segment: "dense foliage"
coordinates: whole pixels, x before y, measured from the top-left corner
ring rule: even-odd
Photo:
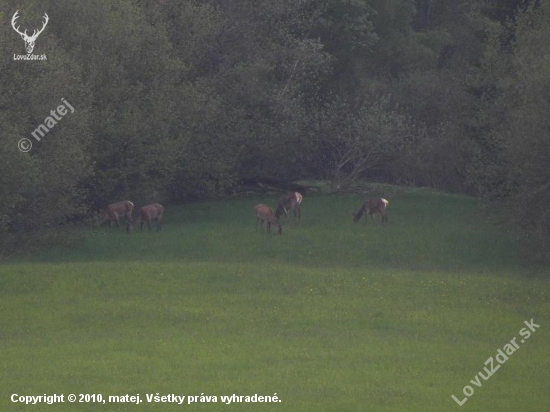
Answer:
[[[221,197],[233,191],[241,179],[268,178],[295,180],[300,178],[327,179],[339,191],[358,177],[479,194],[501,202],[525,242],[543,254],[550,249],[550,180],[548,124],[550,10],[546,2],[531,0],[214,0],[26,1],[7,0],[0,12],[0,79],[3,92],[0,97],[0,230],[20,231],[74,220],[115,200],[130,198],[140,202]],[[19,25],[30,32],[41,25],[44,11],[51,19],[37,40],[34,53],[48,55],[45,61],[13,60],[12,54],[25,54],[24,43],[11,27],[12,15],[19,9]],[[57,123],[40,142],[30,135],[61,102],[64,98],[76,109]],[[25,136],[35,145],[29,153],[20,153],[16,143]]]

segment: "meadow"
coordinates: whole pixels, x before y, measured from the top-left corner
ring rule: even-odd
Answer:
[[[351,221],[361,202],[360,196],[304,196],[301,225],[285,223],[282,236],[256,231],[252,208],[260,201],[275,206],[276,196],[242,196],[223,201],[167,206],[162,232],[127,233],[106,228],[81,229],[70,244],[54,246],[0,264],[1,346],[0,411],[224,411],[537,411],[548,410],[550,403],[550,268],[523,262],[510,235],[490,225],[491,214],[473,198],[420,189],[401,189],[389,197],[388,225]],[[65,394],[140,395],[141,403],[68,403],[27,405],[10,401],[11,395]],[[520,346],[480,388],[472,383],[487,361],[515,337]],[[218,403],[147,403],[146,394],[216,396]],[[223,404],[221,395],[276,396],[281,402]],[[531,318],[540,327],[521,343],[519,332]],[[450,396],[463,400],[466,384],[475,391],[461,407]]]

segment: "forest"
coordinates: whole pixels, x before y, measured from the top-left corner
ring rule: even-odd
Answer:
[[[347,193],[360,180],[430,188],[484,198],[489,206],[500,211],[500,224],[509,229],[534,261],[550,259],[550,22],[550,4],[540,0],[125,0],[57,0],[3,1],[0,10],[0,137],[0,236],[12,236],[84,221],[113,201],[129,198],[145,202],[175,203],[221,199],[238,192],[244,182],[270,179],[285,182],[324,180],[329,193]],[[30,54],[21,36],[42,29]],[[19,57],[31,54],[41,57],[34,60]]]

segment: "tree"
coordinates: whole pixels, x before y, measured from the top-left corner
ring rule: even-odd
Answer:
[[[0,98],[0,116],[2,147],[0,154],[0,174],[2,178],[0,185],[0,230],[22,231],[47,226],[53,226],[63,223],[83,210],[83,194],[81,186],[90,173],[90,161],[87,151],[90,140],[90,131],[87,120],[88,105],[87,100],[87,88],[81,79],[79,67],[59,45],[57,38],[50,30],[41,34],[34,53],[40,52],[50,56],[46,61],[25,61],[4,59],[1,64],[0,79],[4,90]],[[63,103],[62,98],[74,105],[75,111],[50,124],[50,130],[38,141],[30,134]],[[5,57],[21,53],[21,41],[8,24],[0,27],[0,51]],[[42,16],[44,12],[42,5],[32,2],[19,11],[22,16]],[[21,138],[31,139],[33,146],[30,152],[22,153],[15,148]]]
[[[375,100],[362,104],[356,108],[344,100],[338,99],[320,112],[317,126],[318,140],[315,145],[317,152],[313,157],[317,159],[317,168],[322,171],[324,177],[330,181],[330,191],[346,190],[358,178],[367,177],[374,172],[379,172],[387,167],[412,137],[412,125],[407,117],[392,102],[390,96],[383,96]]]
[[[550,109],[548,98],[550,91],[550,64],[546,57],[550,51],[546,40],[550,33],[550,7],[544,3],[539,6],[531,6],[518,16],[514,27],[514,39],[511,49],[504,47],[497,39],[492,42],[493,47],[488,50],[482,76],[486,102],[479,114],[479,121],[485,133],[476,139],[476,154],[473,158],[473,170],[470,176],[482,194],[500,202],[505,218],[518,233],[522,245],[537,258],[550,259],[550,210],[547,206],[550,202],[550,168],[548,161],[550,154],[550,140],[548,136],[550,125],[547,114]]]

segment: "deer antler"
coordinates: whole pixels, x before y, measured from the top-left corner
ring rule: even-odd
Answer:
[[[26,29],[23,33],[19,30],[19,26],[16,27],[16,21],[19,17],[18,12],[17,10],[16,12],[13,16],[11,21],[13,29],[19,34],[26,40],[32,41],[36,39],[45,28],[47,24],[49,21],[49,17],[46,12],[43,17],[45,19],[43,23],[43,27],[39,30],[34,30],[32,35],[30,36],[27,35],[27,31]]]
[[[43,17],[45,20],[43,24],[43,26],[40,30],[36,30],[36,28],[33,32],[33,36],[32,34],[31,39],[36,39],[40,33],[44,30],[49,20],[47,13],[45,13]]]
[[[21,35],[21,36],[25,42],[25,47],[28,54],[32,53],[34,48],[36,39],[45,28],[49,21],[49,17],[46,12],[43,17],[44,18],[43,27],[39,30],[34,30],[32,35],[30,36],[27,35],[27,31],[23,32],[19,31],[19,26],[16,26],[16,21],[19,16],[17,10],[11,19],[12,26],[17,33]]]
[[[13,29],[22,36],[27,37],[26,31],[26,29],[24,33],[19,30],[19,29],[20,28],[15,26],[17,18],[19,17],[18,15],[18,11],[16,11],[16,12],[13,16],[11,21]]]

